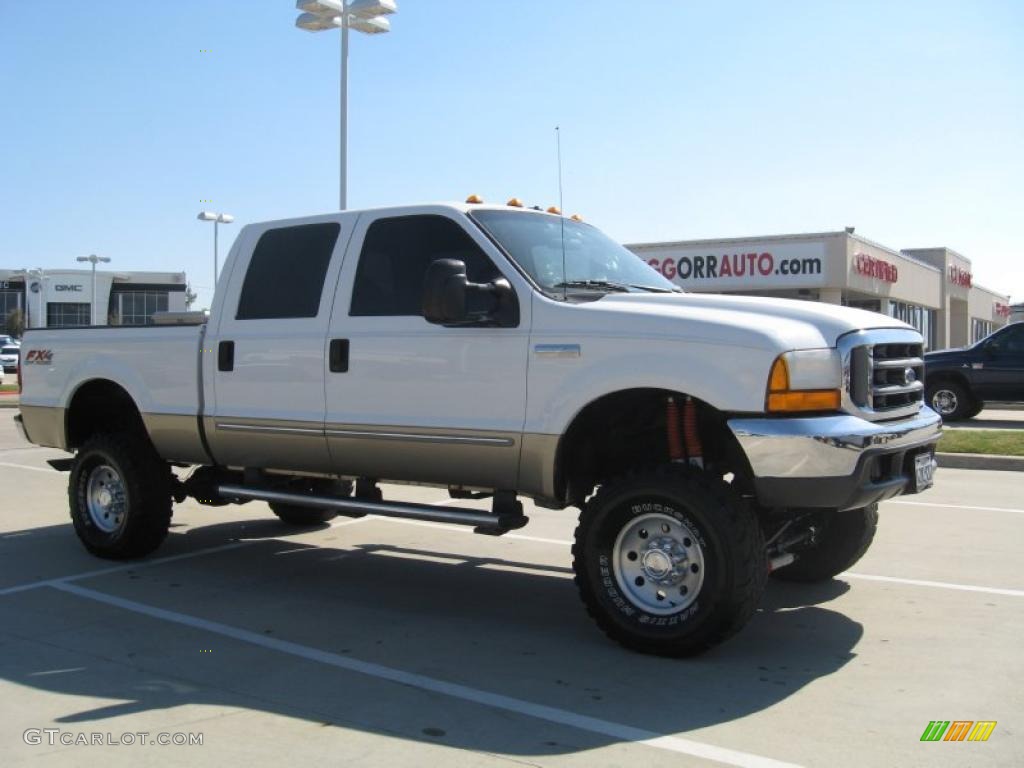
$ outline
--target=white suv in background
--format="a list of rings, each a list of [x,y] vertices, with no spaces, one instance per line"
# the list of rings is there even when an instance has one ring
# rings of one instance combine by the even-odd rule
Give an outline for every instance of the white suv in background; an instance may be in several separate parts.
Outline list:
[[[0,374],[5,373],[16,373],[20,354],[20,346],[16,343],[12,342],[10,343],[4,343],[0,348]]]

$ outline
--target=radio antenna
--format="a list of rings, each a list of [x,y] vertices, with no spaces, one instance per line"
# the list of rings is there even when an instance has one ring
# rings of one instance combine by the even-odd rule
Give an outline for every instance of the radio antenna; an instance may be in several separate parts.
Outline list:
[[[555,125],[558,172],[558,183],[560,222],[561,230],[561,241],[563,276],[563,301],[567,301],[568,274],[567,276],[564,230],[565,222],[563,200],[562,163],[561,152],[560,131],[560,127]]]

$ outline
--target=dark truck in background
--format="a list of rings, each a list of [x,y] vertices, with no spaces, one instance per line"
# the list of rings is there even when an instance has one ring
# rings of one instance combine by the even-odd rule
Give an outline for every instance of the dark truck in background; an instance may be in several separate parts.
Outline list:
[[[1024,322],[1016,322],[1001,329],[969,347],[927,353],[924,357],[926,374],[926,402],[947,421],[952,421],[972,418],[990,403],[1024,402]]]

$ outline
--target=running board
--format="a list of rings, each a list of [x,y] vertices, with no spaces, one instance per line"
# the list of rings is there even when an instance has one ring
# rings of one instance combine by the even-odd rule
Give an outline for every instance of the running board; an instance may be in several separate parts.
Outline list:
[[[283,503],[306,507],[334,510],[343,515],[354,517],[373,515],[472,526],[478,534],[499,535],[525,526],[529,519],[521,513],[521,504],[515,503],[515,508],[496,514],[476,510],[458,509],[406,502],[394,502],[346,497],[325,496],[288,492],[264,488],[230,484],[222,484],[217,487],[218,494],[225,499],[241,499]]]

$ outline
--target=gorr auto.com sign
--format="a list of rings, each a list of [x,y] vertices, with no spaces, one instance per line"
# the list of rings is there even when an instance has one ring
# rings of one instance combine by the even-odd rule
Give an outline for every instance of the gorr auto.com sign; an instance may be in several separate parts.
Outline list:
[[[639,250],[638,255],[666,278],[686,288],[714,290],[753,290],[769,288],[795,288],[821,286],[825,284],[825,247],[819,243],[787,243],[772,247],[709,248],[689,246]]]

